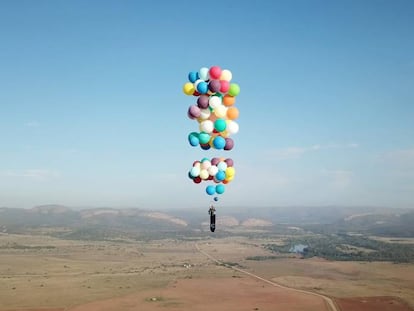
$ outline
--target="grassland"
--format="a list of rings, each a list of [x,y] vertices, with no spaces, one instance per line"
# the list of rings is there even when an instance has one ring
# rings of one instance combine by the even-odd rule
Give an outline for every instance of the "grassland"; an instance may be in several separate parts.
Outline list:
[[[195,241],[170,239],[140,241],[125,239],[114,241],[97,241],[65,240],[44,235],[0,234],[0,310],[19,310],[39,308],[52,308],[71,311],[98,310],[156,310],[208,310],[214,300],[215,310],[233,310],[235,302],[239,304],[238,310],[309,310],[324,310],[323,302],[307,295],[293,294],[280,289],[276,289],[212,262],[195,249]],[[284,285],[341,298],[377,296],[395,296],[414,306],[414,265],[410,263],[404,264],[395,264],[387,262],[341,262],[324,260],[319,258],[302,259],[294,255],[278,255],[265,248],[265,244],[282,244],[283,238],[270,238],[229,237],[220,239],[200,238],[197,243],[206,251],[218,259]],[[262,258],[267,260],[248,260],[253,257]]]

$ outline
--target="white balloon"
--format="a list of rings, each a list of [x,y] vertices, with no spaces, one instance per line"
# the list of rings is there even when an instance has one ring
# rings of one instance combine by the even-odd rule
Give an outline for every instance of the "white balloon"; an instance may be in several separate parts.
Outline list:
[[[227,122],[227,126],[226,129],[229,134],[236,134],[239,130],[239,125],[234,121],[230,120]]]
[[[222,105],[222,101],[220,97],[218,96],[211,96],[209,100],[209,106],[214,109],[219,106]]]
[[[204,161],[201,163],[201,168],[203,169],[207,169],[211,166],[211,162],[208,160]]]
[[[202,120],[206,120],[210,117],[211,113],[210,109],[206,108],[208,109],[201,109],[200,119]]]
[[[209,69],[205,67],[202,67],[199,71],[199,78],[203,80],[203,81],[207,81],[209,78]]]
[[[200,168],[198,167],[193,167],[190,172],[190,174],[192,177],[196,177],[200,175]]]
[[[205,180],[208,179],[209,175],[208,171],[206,170],[208,169],[203,169],[201,170],[199,175],[201,179]]]
[[[213,111],[216,117],[221,118],[222,118],[226,117],[227,113],[227,109],[228,109],[227,107],[221,104],[222,105],[217,106],[214,110],[215,111]]]
[[[200,131],[203,132],[208,133],[208,134],[212,133],[214,129],[214,125],[213,121],[209,120],[205,120],[200,123]]]
[[[218,170],[219,170],[217,166],[213,165],[209,167],[208,170],[210,176],[215,176],[217,174]]]
[[[221,162],[219,162],[217,166],[219,170],[224,171],[227,169],[227,163],[223,161]]]

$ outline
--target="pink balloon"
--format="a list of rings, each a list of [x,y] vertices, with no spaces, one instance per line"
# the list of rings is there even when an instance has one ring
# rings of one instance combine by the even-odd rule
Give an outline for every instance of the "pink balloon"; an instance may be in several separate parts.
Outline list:
[[[224,80],[220,80],[221,87],[220,88],[220,92],[223,93],[227,93],[230,87],[230,85],[229,81]]]
[[[219,66],[212,66],[209,71],[210,79],[219,79],[221,75],[222,70],[221,69]]]

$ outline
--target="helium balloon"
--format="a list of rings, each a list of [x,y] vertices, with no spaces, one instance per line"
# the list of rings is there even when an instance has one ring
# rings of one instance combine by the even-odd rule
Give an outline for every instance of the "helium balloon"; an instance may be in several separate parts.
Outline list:
[[[220,136],[216,136],[218,137],[215,137],[213,141],[214,147],[215,149],[219,149],[220,150],[224,148],[225,144],[225,139],[222,137]]]
[[[225,171],[225,174],[227,178],[229,178],[235,175],[235,171],[234,167],[227,167]]]
[[[227,125],[226,126],[226,121],[223,119],[217,119],[214,123],[214,127],[217,132],[221,132],[225,130]]]
[[[215,108],[214,111],[214,115],[219,118],[223,118],[227,116],[226,115],[228,116],[227,108],[224,106],[220,104],[220,105]]]
[[[228,94],[231,96],[237,96],[239,94],[240,90],[240,88],[238,84],[232,83],[231,82],[230,87],[228,91]]]
[[[193,179],[194,183],[198,184],[202,182],[200,181],[202,181],[200,177],[196,176],[198,177],[196,177]]]
[[[228,134],[235,134],[239,131],[239,127],[237,123],[234,121],[231,120],[227,122],[227,127],[226,127],[228,132],[230,133]]]
[[[215,190],[216,193],[219,194],[223,194],[225,190],[225,186],[220,184],[218,185],[216,185]]]
[[[216,187],[215,187],[212,185],[208,185],[206,188],[206,193],[209,195],[214,195],[216,192]]]
[[[188,114],[189,118],[194,119],[199,118],[201,115],[201,111],[199,107],[195,105],[191,105],[193,106],[190,106],[188,110]]]
[[[214,197],[214,201],[217,202],[218,201],[218,197]]]
[[[209,120],[205,120],[200,123],[200,130],[203,132],[208,133],[212,133],[214,129],[214,124],[213,122]]]
[[[200,171],[201,171],[199,167],[193,167],[190,172],[191,176],[196,177],[200,175]]]
[[[211,168],[211,164],[210,160],[206,159],[208,160],[206,160],[201,163],[201,169],[208,169],[210,166]]]
[[[221,181],[225,179],[226,177],[226,175],[224,171],[220,170],[219,170],[215,176],[215,178],[219,181]]]
[[[212,147],[208,144],[200,144],[201,149],[206,150],[208,150]]]
[[[197,100],[197,104],[200,109],[205,109],[209,107],[209,97],[210,96],[202,94],[204,95],[200,95]]]
[[[208,83],[204,81],[203,81],[199,83],[198,83],[196,88],[197,92],[199,92],[201,94],[206,94],[208,91]]]
[[[210,109],[206,108],[208,109],[204,109],[200,110],[200,116],[199,118],[203,120],[205,120],[209,119],[210,115],[211,117],[211,113]]]
[[[215,176],[217,174],[219,170],[217,166],[216,165],[212,165],[207,169],[208,171],[210,176]]]
[[[199,140],[199,134],[195,132],[191,132],[193,133],[190,133],[188,137],[188,142],[189,140],[190,145],[194,147],[199,145],[200,141]]]
[[[224,150],[228,151],[233,149],[234,145],[234,143],[233,139],[232,139],[228,137],[226,138],[225,139],[225,143]]]
[[[227,158],[226,160],[225,158],[225,161],[227,165],[227,167],[232,167],[234,164],[233,160],[231,158]]]
[[[224,80],[220,80],[221,85],[220,88],[220,92],[223,93],[223,94],[228,92],[230,87],[230,83],[228,81]]]
[[[207,144],[210,140],[210,135],[208,133],[202,132],[200,133],[199,134],[199,143],[202,144]]]
[[[222,71],[220,67],[218,66],[212,66],[209,71],[209,72],[210,79],[219,79],[221,75]]]
[[[227,168],[227,163],[225,161],[221,161],[217,166],[220,171],[225,171]]]
[[[211,161],[212,165],[217,165],[220,161],[220,159],[216,157],[212,158]]]
[[[198,73],[200,79],[204,80],[205,81],[209,80],[209,69],[205,67],[204,67],[200,69]]]
[[[227,118],[231,120],[234,120],[238,118],[239,114],[239,110],[235,107],[229,107],[227,110]]]
[[[220,90],[221,84],[219,80],[210,80],[209,84],[208,87],[209,85],[209,90],[214,93],[219,92]]]
[[[235,103],[235,97],[229,95],[225,95],[223,98],[223,104],[228,107],[234,105]]]
[[[207,170],[208,169],[204,169],[200,170],[200,172],[199,177],[203,180],[207,180],[209,176],[209,174]]]
[[[184,84],[183,88],[183,92],[187,95],[193,95],[193,94],[195,90],[193,83],[189,82],[188,82]]]
[[[219,79],[222,80],[230,81],[232,78],[232,74],[230,70],[224,69],[223,71],[222,69],[221,75]]]
[[[222,101],[220,97],[216,96],[211,96],[209,100],[209,106],[214,109],[222,104]]]
[[[198,72],[190,72],[188,76],[189,81],[192,83],[194,83],[197,79],[198,81],[199,77]]]

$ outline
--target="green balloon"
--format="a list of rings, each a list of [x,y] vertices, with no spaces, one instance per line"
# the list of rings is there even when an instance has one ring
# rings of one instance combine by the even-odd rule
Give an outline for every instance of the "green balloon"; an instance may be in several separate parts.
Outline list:
[[[214,124],[214,128],[219,132],[223,132],[226,128],[226,121],[223,119],[217,119]]]
[[[240,88],[239,85],[235,83],[231,83],[230,86],[228,93],[229,95],[235,97],[233,96],[237,96],[240,92]]]
[[[199,138],[200,144],[206,144],[208,143],[210,139],[210,135],[209,134],[204,132],[200,132],[199,134]]]

